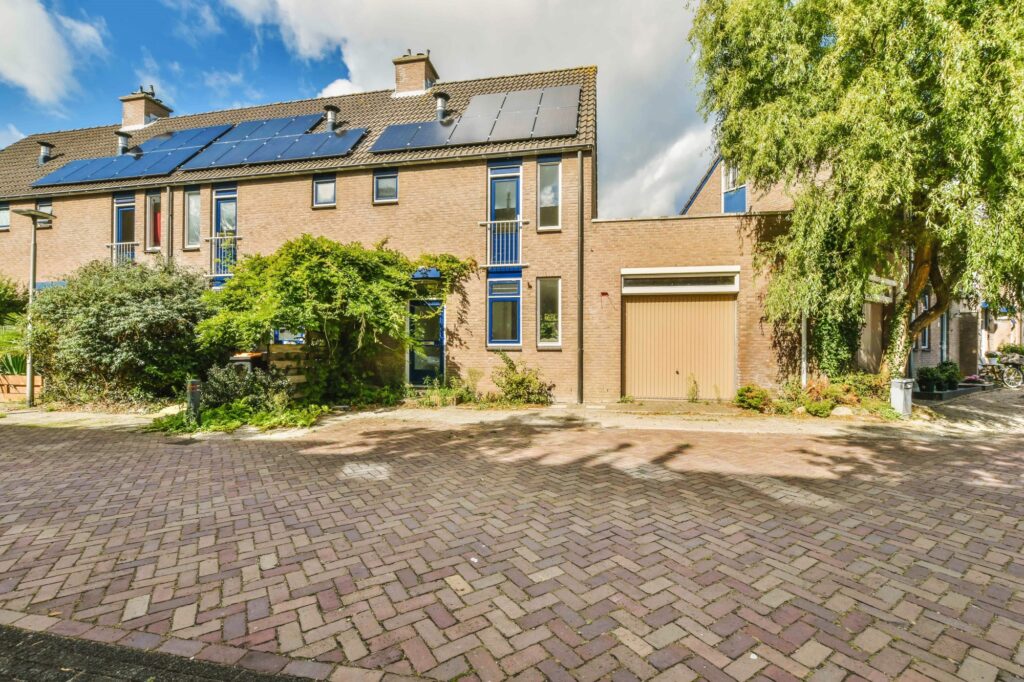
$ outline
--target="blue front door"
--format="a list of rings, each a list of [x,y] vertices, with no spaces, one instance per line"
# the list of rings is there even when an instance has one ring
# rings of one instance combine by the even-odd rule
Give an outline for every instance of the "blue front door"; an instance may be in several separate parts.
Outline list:
[[[490,181],[491,232],[489,260],[491,264],[517,264],[519,260],[519,225],[520,213],[519,198],[520,192],[518,175],[492,177]]]
[[[409,351],[408,365],[409,369],[409,383],[415,386],[424,386],[443,380],[444,374],[444,313],[439,301],[415,301],[410,303],[410,335],[417,342]]]

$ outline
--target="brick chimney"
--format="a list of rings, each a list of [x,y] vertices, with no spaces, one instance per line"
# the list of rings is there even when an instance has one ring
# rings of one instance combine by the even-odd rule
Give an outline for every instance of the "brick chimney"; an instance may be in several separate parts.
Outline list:
[[[140,86],[139,90],[128,95],[120,97],[122,104],[122,129],[131,129],[140,128],[157,119],[167,117],[174,111],[156,97],[152,85],[147,92]]]
[[[409,49],[406,54],[393,60],[395,67],[395,96],[420,93],[431,87],[438,79],[438,75],[430,59],[430,52],[414,54]]]

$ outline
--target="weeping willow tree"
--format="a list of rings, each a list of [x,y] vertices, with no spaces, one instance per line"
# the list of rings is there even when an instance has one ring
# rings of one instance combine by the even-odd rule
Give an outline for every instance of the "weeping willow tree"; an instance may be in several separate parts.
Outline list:
[[[697,74],[703,84],[701,111],[714,125],[721,154],[739,167],[742,178],[757,192],[782,183],[794,199],[790,228],[758,245],[759,264],[771,272],[765,307],[771,320],[793,323],[803,314],[815,315],[864,298],[871,288],[870,275],[883,275],[898,280],[894,315],[882,369],[901,374],[914,337],[946,310],[951,300],[979,295],[1002,304],[1019,305],[1024,287],[1024,8],[1021,0],[703,0],[697,7],[690,39],[696,50]],[[916,305],[925,291],[932,291],[931,306],[922,310]]]

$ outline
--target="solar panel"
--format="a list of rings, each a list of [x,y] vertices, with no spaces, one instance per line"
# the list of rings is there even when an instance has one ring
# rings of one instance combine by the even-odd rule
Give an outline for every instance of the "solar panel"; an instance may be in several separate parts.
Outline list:
[[[178,149],[201,147],[205,146],[232,128],[231,124],[175,131],[157,136],[138,146],[144,154],[160,151],[172,151]]]
[[[40,186],[62,184],[65,182],[65,178],[77,172],[85,166],[95,160],[87,159],[85,160],[77,160],[68,162],[56,170],[44,176],[32,184],[35,186]]]
[[[450,124],[446,125],[436,121],[432,121],[421,124],[409,144],[409,148],[414,148],[418,149],[444,146],[452,133],[455,126]]]
[[[578,107],[554,108],[541,108],[538,112],[532,135],[534,139],[550,137],[576,136],[577,130]]]
[[[327,138],[325,142],[316,152],[315,157],[334,157],[347,155],[352,149],[367,132],[365,128],[349,129],[342,133],[322,133]]]
[[[578,107],[580,98],[581,89],[579,85],[563,86],[543,89],[543,96],[540,103],[541,108],[551,108]]]
[[[529,111],[513,111],[507,112],[503,109],[496,121],[489,137],[488,142],[529,139],[534,126],[534,122],[537,117],[536,109]]]
[[[246,140],[268,139],[283,135],[296,135],[304,133],[309,130],[321,120],[323,114],[310,114],[300,116],[245,122],[238,124],[229,132],[219,139],[220,142],[236,142]]]
[[[476,95],[471,98],[469,104],[463,113],[462,118],[484,117],[494,119],[500,110],[507,93],[490,93],[492,94]]]
[[[371,149],[374,152],[405,150],[408,144],[419,129],[420,123],[411,123],[407,124],[397,124],[387,126],[378,138]]]
[[[487,141],[495,122],[495,118],[475,117],[469,118],[463,117],[459,119],[455,130],[449,138],[449,144],[455,145],[480,143]]]
[[[542,89],[536,89],[532,90],[508,92],[501,109],[501,114],[508,112],[512,112],[529,111],[536,112],[541,100]]]

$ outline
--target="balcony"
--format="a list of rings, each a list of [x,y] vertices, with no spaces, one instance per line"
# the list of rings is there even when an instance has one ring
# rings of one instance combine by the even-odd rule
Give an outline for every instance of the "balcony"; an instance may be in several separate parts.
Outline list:
[[[242,238],[235,235],[221,235],[205,239],[210,243],[210,254],[211,260],[209,277],[213,280],[215,286],[219,283],[221,284],[232,275],[231,271],[237,262],[238,258],[238,243]]]
[[[110,250],[112,263],[116,265],[125,264],[130,264],[135,262],[136,249],[139,245],[139,242],[116,242],[105,245]]]
[[[482,267],[488,268],[503,267],[521,267],[525,265],[522,261],[522,229],[529,221],[517,220],[508,220],[504,221],[486,221],[479,224],[487,229],[487,261]]]

